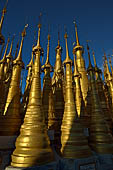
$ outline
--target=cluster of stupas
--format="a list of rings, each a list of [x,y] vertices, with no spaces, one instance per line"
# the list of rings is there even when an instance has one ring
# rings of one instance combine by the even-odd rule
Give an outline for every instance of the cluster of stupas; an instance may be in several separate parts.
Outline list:
[[[75,23],[76,45],[73,49],[73,57],[74,63],[69,56],[67,37],[67,32],[65,33],[66,55],[65,59],[62,63],[61,57],[62,51],[58,37],[58,44],[55,50],[56,52],[56,59],[54,68],[50,63],[49,59],[50,37],[48,33],[47,57],[45,64],[41,65],[40,59],[43,55],[44,51],[40,44],[41,34],[41,23],[38,24],[38,35],[37,44],[32,46],[32,55],[30,63],[27,66],[28,71],[24,93],[23,95],[21,92],[21,87],[20,83],[21,79],[21,72],[24,65],[22,58],[22,51],[24,38],[26,34],[26,25],[23,31],[20,46],[17,44],[16,54],[12,57],[13,39],[10,45],[9,38],[6,43],[2,31],[3,22],[6,11],[6,7],[4,7],[1,18],[0,25],[0,46],[1,44],[0,61],[0,164],[1,170],[9,166],[9,169],[17,167],[20,168],[25,168],[37,166],[42,166],[52,162],[58,161],[60,159],[83,159],[93,157],[100,155],[110,155],[112,160],[113,148],[113,72],[110,59],[111,72],[110,72],[106,55],[104,53],[104,80],[102,80],[102,71],[97,65],[94,53],[93,51],[94,66],[92,66],[90,55],[90,50],[88,44],[87,45],[89,64],[88,68],[86,70],[83,54],[83,46],[80,45],[78,37],[77,27]],[[41,91],[41,73],[44,72],[43,84],[43,88]],[[51,72],[53,72],[53,77],[49,76]],[[72,67],[74,67],[74,71],[72,73]],[[2,52],[5,47],[5,53]]]

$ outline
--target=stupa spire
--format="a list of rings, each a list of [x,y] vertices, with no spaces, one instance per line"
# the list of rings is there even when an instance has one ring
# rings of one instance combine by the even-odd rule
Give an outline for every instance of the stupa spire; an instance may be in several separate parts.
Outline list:
[[[12,67],[12,63],[13,59],[12,54],[13,43],[14,37],[13,35],[12,39],[9,52],[6,56],[4,68],[4,76],[7,82],[7,78],[9,81],[11,77]],[[7,90],[8,90],[8,89],[7,88]]]
[[[27,25],[25,25],[24,29],[21,35],[22,35],[22,37],[19,51],[17,58],[14,60],[14,63],[16,63],[20,61],[22,61],[22,56],[21,58],[23,45],[24,38],[26,34],[26,28],[28,27],[28,23]]]
[[[77,26],[76,22],[74,20],[75,27],[76,39],[76,45],[79,46],[80,46],[78,35]]]
[[[72,64],[72,60],[70,59],[69,54],[68,48],[67,39],[68,38],[67,31],[64,36],[65,40],[66,48],[66,58],[64,62],[65,63],[69,62],[70,63]]]
[[[1,35],[3,23],[5,14],[6,12],[6,8],[8,1],[9,0],[7,0],[5,5],[2,11],[2,14],[0,22],[0,44],[6,43],[5,42],[5,40],[2,34]]]
[[[52,68],[51,64],[50,66],[49,56],[50,44],[50,34],[48,34],[48,39],[47,52],[47,56],[46,61],[44,65],[46,67],[51,67]]]
[[[16,90],[14,90],[16,84],[17,82],[17,91],[19,90],[20,80],[21,73],[21,69],[24,65],[23,61],[22,60],[22,56],[21,58],[22,53],[23,41],[26,33],[25,29],[26,27],[25,25],[24,30],[22,33],[22,38],[19,52],[17,57],[13,62],[13,70],[12,75],[10,87],[11,85],[11,87],[8,93],[7,99],[5,107],[4,114],[5,115],[10,104],[10,103],[13,99],[13,97],[15,97],[16,92],[17,94]],[[15,77],[15,74],[19,76]],[[14,81],[16,82],[14,85]],[[17,97],[20,97],[20,95],[18,94],[19,96]]]
[[[9,52],[7,56],[5,57],[8,58],[12,58],[12,53],[13,45],[14,37],[13,35],[12,40]]]
[[[58,46],[60,46],[60,32],[58,30]]]

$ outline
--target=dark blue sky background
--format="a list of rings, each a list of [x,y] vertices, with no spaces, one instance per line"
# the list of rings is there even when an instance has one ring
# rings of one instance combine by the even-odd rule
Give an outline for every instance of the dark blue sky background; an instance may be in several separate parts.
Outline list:
[[[68,39],[69,53],[71,58],[73,59],[72,50],[73,46],[73,42],[75,42],[75,31],[73,21],[75,19],[78,26],[78,32],[79,36],[80,44],[84,46],[85,51],[84,56],[86,63],[86,67],[88,64],[88,60],[86,46],[86,40],[91,40],[90,47],[94,49],[98,65],[102,68],[103,47],[107,55],[112,54],[113,44],[113,0],[80,0],[82,1],[76,0],[39,0],[9,0],[7,8],[7,12],[4,19],[3,29],[3,33],[7,41],[8,34],[10,33],[11,35],[16,34],[13,51],[14,49],[15,51],[16,43],[19,37],[19,33],[23,30],[25,24],[28,23],[29,27],[27,28],[27,32],[24,43],[22,57],[26,66],[28,64],[31,56],[32,45],[34,42],[34,32],[36,31],[36,40],[37,38],[37,31],[38,17],[41,11],[42,15],[41,24],[42,24],[41,33],[41,44],[44,49],[44,62],[46,57],[47,38],[48,30],[48,26],[50,23],[50,33],[51,37],[50,44],[50,61],[53,66],[55,62],[55,47],[57,46],[58,30],[58,24],[60,29],[60,43],[63,48],[62,59],[63,61],[65,58],[65,51],[64,28],[65,24],[67,29],[68,35]],[[0,14],[5,3],[5,0],[0,0]]]

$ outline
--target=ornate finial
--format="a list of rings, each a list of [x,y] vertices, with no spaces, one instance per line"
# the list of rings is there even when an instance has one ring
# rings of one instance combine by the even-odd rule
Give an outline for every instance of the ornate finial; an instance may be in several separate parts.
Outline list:
[[[73,23],[75,24],[75,28],[76,38],[76,43],[78,47],[80,45],[79,42],[77,29],[77,25],[75,21]]]
[[[48,38],[47,36],[48,41],[47,48],[47,56],[45,64],[42,66],[42,70],[44,70],[46,68],[50,68],[50,71],[53,71],[53,67],[51,65],[49,61],[49,52],[50,44],[49,46],[50,40],[50,34],[48,32]]]
[[[26,24],[22,33],[22,37],[25,37],[26,33],[26,29],[28,26],[28,24]]]
[[[66,27],[65,28],[65,35],[64,35],[66,47],[66,58],[64,62],[64,63],[68,62],[72,64],[72,60],[70,59],[68,49],[67,39],[68,37]]]
[[[60,46],[60,36],[59,25],[58,28],[58,46]]]
[[[41,18],[42,14],[40,12],[39,18],[38,31],[38,37],[37,46],[40,47],[40,35],[41,23]]]
[[[40,32],[41,26],[40,21],[41,13],[39,17],[38,31],[38,38],[36,46],[32,47],[34,48],[32,49],[34,54],[39,53],[40,51],[40,56],[43,56],[44,52],[43,49],[40,44]]]
[[[62,53],[62,47],[60,45],[60,38],[59,25],[58,28],[58,44],[56,48],[55,49],[56,55],[57,53],[60,54]]]
[[[103,56],[105,60],[106,62],[107,60],[106,54],[105,51],[103,47],[104,56]]]
[[[47,52],[47,58],[46,63],[49,63],[49,50],[50,44],[49,46],[50,40],[50,34],[48,34],[48,39]]]
[[[68,48],[67,41],[68,36],[66,31],[64,37],[65,38],[66,48],[66,57],[69,58]]]

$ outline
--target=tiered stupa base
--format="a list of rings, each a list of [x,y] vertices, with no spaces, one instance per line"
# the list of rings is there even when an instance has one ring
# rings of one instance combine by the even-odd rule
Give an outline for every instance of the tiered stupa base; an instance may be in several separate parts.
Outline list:
[[[55,170],[59,170],[59,166],[58,162],[52,162],[50,163],[49,163],[45,165],[40,166],[36,166],[24,168],[20,167],[21,168],[17,167],[19,168],[10,166],[6,167],[6,169],[4,170],[53,170],[51,169]]]

